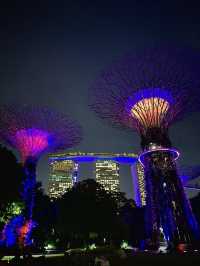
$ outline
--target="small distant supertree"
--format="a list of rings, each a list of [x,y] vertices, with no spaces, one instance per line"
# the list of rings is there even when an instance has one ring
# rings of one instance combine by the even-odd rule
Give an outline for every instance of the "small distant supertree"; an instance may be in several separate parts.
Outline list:
[[[179,174],[184,185],[186,185],[188,181],[189,182],[199,177],[200,175],[200,166],[196,165],[192,166],[183,166],[178,169]]]
[[[114,126],[137,130],[141,137],[141,146],[143,151],[138,160],[143,164],[145,173],[146,195],[146,215],[147,237],[156,249],[158,247],[160,226],[164,231],[165,237],[169,244],[190,243],[194,237],[198,229],[184,193],[181,181],[177,173],[175,160],[179,157],[179,152],[173,148],[168,133],[169,126],[184,115],[199,108],[199,94],[200,80],[198,71],[200,64],[200,58],[198,54],[190,52],[186,49],[157,48],[159,49],[148,49],[142,52],[128,55],[115,63],[96,80],[90,91],[91,107],[101,118],[106,119]]]
[[[24,168],[26,179],[24,180],[22,196],[25,203],[25,220],[23,225],[17,229],[20,236],[18,240],[25,245],[30,244],[30,234],[34,223],[32,220],[32,213],[34,205],[34,192],[36,181],[36,168],[38,160],[43,153],[72,147],[79,143],[82,135],[80,126],[71,119],[66,116],[56,112],[52,111],[47,108],[41,108],[30,106],[2,106],[0,109],[0,138],[9,145],[18,151]],[[14,224],[16,224],[16,219],[14,219]],[[9,224],[8,228],[13,228]],[[22,221],[19,218],[17,222]],[[9,232],[14,231],[9,229]]]

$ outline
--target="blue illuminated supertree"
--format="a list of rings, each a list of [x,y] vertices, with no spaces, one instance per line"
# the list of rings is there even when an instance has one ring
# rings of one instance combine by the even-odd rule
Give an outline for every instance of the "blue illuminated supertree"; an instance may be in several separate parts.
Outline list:
[[[192,243],[198,231],[198,226],[185,196],[182,184],[177,172],[175,160],[179,157],[179,152],[172,145],[168,133],[168,129],[171,124],[182,117],[189,112],[198,110],[199,106],[199,93],[200,77],[198,71],[200,64],[200,56],[185,49],[173,49],[169,48],[163,49],[150,49],[127,56],[116,62],[107,70],[103,72],[95,82],[90,91],[91,107],[101,118],[106,119],[114,126],[137,130],[141,137],[141,146],[143,151],[139,157],[139,161],[144,165],[146,192],[146,219],[147,237],[152,244],[153,248],[158,248],[160,227],[164,230],[165,237],[169,244],[177,245],[180,243]]]
[[[47,108],[41,108],[30,106],[2,106],[0,109],[0,138],[9,145],[17,150],[20,154],[21,161],[23,165],[26,177],[23,184],[23,188],[22,197],[25,203],[25,213],[23,223],[20,228],[18,224],[23,220],[20,218],[11,220],[9,225],[6,226],[4,231],[9,233],[17,230],[20,236],[18,240],[24,245],[30,244],[30,236],[32,228],[34,225],[32,218],[32,213],[34,205],[34,192],[36,181],[36,168],[38,160],[43,153],[72,147],[79,143],[82,135],[80,126],[74,121],[66,116],[56,112],[52,111]],[[12,229],[16,224],[17,220],[18,229]],[[8,235],[5,237],[14,239],[13,237]]]
[[[199,177],[200,175],[200,167],[199,165],[196,165],[192,166],[182,166],[178,168],[178,171],[181,178],[183,184],[186,185],[188,181],[189,182]]]

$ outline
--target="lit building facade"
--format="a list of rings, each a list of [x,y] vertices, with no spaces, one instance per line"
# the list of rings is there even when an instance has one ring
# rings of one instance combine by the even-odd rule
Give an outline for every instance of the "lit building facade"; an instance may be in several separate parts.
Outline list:
[[[97,160],[95,164],[95,171],[96,181],[103,186],[106,191],[113,192],[118,192],[120,191],[120,187],[119,164],[114,161],[110,160]]]
[[[68,189],[72,187],[75,182],[77,182],[80,176],[82,180],[82,174],[80,170],[82,163],[87,163],[92,164],[93,171],[89,176],[94,179],[102,185],[107,191],[111,191],[116,192],[120,191],[120,173],[119,171],[120,165],[124,164],[135,165],[138,159],[137,155],[133,153],[88,153],[79,152],[75,153],[60,153],[50,154],[49,157],[50,174],[49,181],[49,188],[48,192],[49,196],[54,198],[62,196],[66,191]],[[136,173],[134,178],[138,178]]]
[[[139,163],[137,163],[136,166],[137,171],[138,183],[140,197],[141,203],[142,206],[146,205],[146,192],[145,183],[144,170],[143,166]]]
[[[73,184],[76,183],[78,175],[78,164],[76,163],[72,160],[64,160],[60,161],[50,161],[50,173],[48,189],[48,195],[52,198],[57,198],[63,195],[68,189],[72,188]]]
[[[141,163],[140,162],[134,163],[136,164],[131,165],[131,170],[133,182],[134,196],[135,201],[137,205],[137,206],[141,207],[146,205],[146,189],[145,184],[144,169]]]

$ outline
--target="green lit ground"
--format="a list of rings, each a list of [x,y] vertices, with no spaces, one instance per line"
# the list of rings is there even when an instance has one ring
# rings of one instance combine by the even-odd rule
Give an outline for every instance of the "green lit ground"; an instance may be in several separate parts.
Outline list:
[[[107,254],[107,257],[110,263],[110,266],[148,266],[152,265],[157,266],[157,265],[162,266],[168,265],[170,266],[174,266],[182,265],[180,266],[192,265],[196,266],[200,265],[200,254],[169,254],[152,255],[142,253],[144,254],[130,255],[125,258],[120,258],[119,256],[115,256]],[[10,262],[4,261],[0,263],[0,266],[7,265],[34,265],[49,266],[53,265],[60,266],[94,266],[94,255],[87,255],[79,254],[73,255],[69,258],[60,254],[54,254],[54,256],[43,257],[41,256],[33,258],[30,260],[22,260],[21,258],[19,263],[10,260]]]

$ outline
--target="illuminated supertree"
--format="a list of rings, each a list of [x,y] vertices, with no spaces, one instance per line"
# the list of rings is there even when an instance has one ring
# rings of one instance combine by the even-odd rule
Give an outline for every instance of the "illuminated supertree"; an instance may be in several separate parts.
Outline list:
[[[197,235],[198,227],[188,202],[185,196],[182,184],[177,172],[175,160],[179,157],[179,152],[172,145],[168,133],[168,128],[174,121],[179,119],[189,112],[199,109],[199,94],[198,89],[200,84],[200,80],[198,71],[200,64],[200,59],[199,55],[184,49],[150,49],[127,56],[116,62],[96,80],[90,91],[91,107],[101,118],[106,119],[114,126],[125,128],[136,129],[141,137],[141,142],[142,152],[139,157],[139,161],[144,165],[146,192],[146,219],[147,237],[155,249],[159,244],[159,232],[161,227],[164,232],[165,237],[169,244],[192,243],[194,239]]]
[[[182,181],[183,185],[187,185],[187,182],[189,182],[199,177],[200,175],[200,167],[199,165],[195,165],[193,166],[183,166],[178,168],[178,171]]]
[[[0,136],[2,140],[18,151],[24,168],[26,179],[24,180],[23,187],[22,197],[25,203],[25,218],[24,223],[20,228],[7,230],[6,228],[12,228],[16,225],[15,219],[12,227],[12,221],[10,221],[10,225],[6,227],[4,231],[18,231],[19,235],[18,241],[24,245],[28,245],[30,241],[30,234],[34,223],[32,220],[32,213],[34,205],[34,192],[36,181],[36,168],[38,160],[43,153],[46,152],[69,148],[74,146],[80,142],[81,138],[81,128],[77,123],[64,115],[57,113],[46,108],[38,108],[31,106],[2,106],[0,109]],[[21,221],[21,217],[17,222]]]

